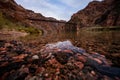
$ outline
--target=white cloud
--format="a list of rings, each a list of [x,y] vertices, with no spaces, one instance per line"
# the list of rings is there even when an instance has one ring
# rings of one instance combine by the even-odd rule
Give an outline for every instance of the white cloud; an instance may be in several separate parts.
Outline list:
[[[24,0],[22,3],[20,0],[16,0],[18,3],[23,4],[23,5],[25,8],[33,10],[38,13],[42,13],[44,16],[49,17],[54,17],[58,19],[62,19],[67,20],[68,18],[68,16],[63,16],[67,14],[68,13],[64,14],[65,10],[64,6],[58,6],[57,4],[53,4],[48,1],[50,0],[42,0],[36,1],[38,0],[34,0],[28,1],[30,0]]]
[[[81,0],[60,0],[61,2],[71,7],[77,7],[81,5],[81,3],[82,5]]]
[[[32,10],[38,13],[41,13],[45,16],[50,17],[54,17],[58,19],[60,19],[69,20],[71,15],[77,11],[85,7],[88,3],[89,2],[93,0],[52,0],[54,1],[49,0],[16,0],[18,4],[20,4],[24,7],[28,9]],[[60,3],[54,3],[52,2],[57,1]]]
[[[92,0],[58,0],[65,4],[74,8],[81,6],[83,3],[87,3],[91,1],[94,1]],[[95,0],[98,1],[103,1],[101,0]],[[86,5],[85,4],[85,6],[86,6]]]

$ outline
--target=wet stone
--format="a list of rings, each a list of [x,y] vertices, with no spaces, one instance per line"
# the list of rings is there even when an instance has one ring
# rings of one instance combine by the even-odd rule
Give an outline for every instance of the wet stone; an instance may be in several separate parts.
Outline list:
[[[73,56],[68,53],[62,52],[58,52],[60,53],[55,53],[54,55],[57,61],[61,63],[62,64],[66,64],[67,63],[70,56]]]
[[[11,41],[10,42],[10,43],[16,46],[17,46],[17,41],[13,40]]]
[[[11,46],[7,46],[7,51],[10,52],[14,50],[15,49]]]
[[[6,42],[5,40],[0,40],[0,47],[4,47],[4,46]]]
[[[77,55],[76,53],[75,58],[76,60],[84,63],[86,62],[86,57],[81,55]]]
[[[76,62],[74,63],[75,65],[76,66],[81,70],[84,66],[85,65],[81,62]]]
[[[35,73],[36,72],[36,68],[31,66],[30,68],[29,66],[29,72],[31,73]]]
[[[25,52],[25,50],[21,47],[16,47],[16,49],[14,50],[17,54],[21,54]]]
[[[41,49],[36,49],[30,46],[24,44],[18,41],[13,40],[11,41],[1,41],[0,39],[0,46],[1,44],[0,51],[0,80],[120,80],[119,73],[118,71],[120,70],[119,68],[114,68],[107,64],[108,63],[106,60],[104,56],[97,53],[91,54],[87,53],[83,53],[86,51],[82,49],[74,46],[68,41],[56,43],[57,44],[52,44],[45,46]],[[112,77],[108,75],[108,74],[112,75]],[[105,73],[107,74],[103,74],[103,72]],[[64,46],[63,44],[64,42]]]
[[[34,60],[39,59],[39,56],[37,55],[33,55],[32,58]]]

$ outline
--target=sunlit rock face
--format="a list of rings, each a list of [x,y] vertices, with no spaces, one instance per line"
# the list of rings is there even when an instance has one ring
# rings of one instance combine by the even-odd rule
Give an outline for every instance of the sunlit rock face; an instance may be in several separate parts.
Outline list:
[[[96,25],[107,26],[119,26],[120,24],[120,14],[119,16],[120,12],[120,5],[119,7],[120,1],[118,0],[105,0],[101,1],[93,1],[89,3],[87,7],[82,10],[81,10],[74,14],[73,15],[71,18],[72,19],[68,22],[73,22],[77,24],[78,27],[88,27]]]

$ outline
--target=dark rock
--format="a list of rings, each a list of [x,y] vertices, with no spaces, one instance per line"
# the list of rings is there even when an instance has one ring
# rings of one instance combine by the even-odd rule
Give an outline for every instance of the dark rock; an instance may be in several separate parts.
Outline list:
[[[0,40],[0,47],[4,47],[6,41],[4,40]]]
[[[17,46],[17,41],[13,40],[9,42],[15,46]]]
[[[80,49],[77,47],[74,48],[74,46],[70,47],[69,49],[64,47],[63,51],[61,46],[61,48],[60,49],[56,48],[54,50],[54,46],[53,48],[44,48],[46,50],[41,50],[40,52],[36,53],[29,54],[25,53],[30,47],[31,50],[31,47],[24,46],[26,47],[24,48],[23,43],[16,42],[14,43],[18,45],[14,45],[9,42],[6,43],[8,43],[7,49],[2,50],[7,52],[4,54],[0,54],[0,80],[55,80],[53,79],[60,80],[119,80],[120,76],[120,69],[115,67],[110,67],[112,66],[108,65],[104,56],[97,53],[92,54],[84,53],[79,52]],[[17,53],[13,54],[15,51],[17,47],[26,51],[20,53],[20,54]],[[72,50],[77,51],[77,53],[73,52],[74,51]],[[8,46],[12,46],[12,48],[10,47]]]
[[[14,70],[18,69],[24,64],[26,64],[26,62],[17,62],[13,63],[9,63],[8,65],[4,66],[0,66],[0,76],[4,75],[3,74],[3,73],[8,72],[12,70]]]
[[[25,50],[21,47],[18,46],[14,51],[18,54],[21,54],[25,52]]]
[[[24,80],[25,78],[26,76],[27,78],[28,73],[24,73],[20,75],[14,80]]]
[[[11,71],[11,73],[9,73],[9,74],[6,78],[6,80],[16,80],[17,76],[18,78],[19,72],[18,71],[14,72],[16,71]]]
[[[24,80],[25,78],[28,74],[26,73],[21,74],[17,71],[16,73],[15,71],[13,72],[6,77],[5,80]]]
[[[13,51],[14,48],[11,46],[7,46],[7,51],[9,52]]]
[[[36,68],[32,66],[29,67],[29,72],[31,73],[35,73],[36,72]]]
[[[57,61],[61,63],[62,64],[66,64],[67,63],[69,58],[71,55],[70,53],[62,52],[57,52],[59,53],[55,53],[54,55]]]
[[[84,66],[85,65],[81,62],[76,62],[74,63],[76,67],[77,67],[81,70]]]

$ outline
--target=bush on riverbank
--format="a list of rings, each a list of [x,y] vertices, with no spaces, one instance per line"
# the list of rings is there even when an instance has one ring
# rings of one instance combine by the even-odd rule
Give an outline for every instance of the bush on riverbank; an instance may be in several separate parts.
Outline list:
[[[0,30],[5,29],[10,31],[14,30],[22,32],[26,32],[30,34],[42,34],[42,31],[39,29],[35,28],[31,26],[27,26],[27,27],[23,25],[20,23],[14,23],[11,21],[5,18],[2,14],[1,12],[0,14]]]

